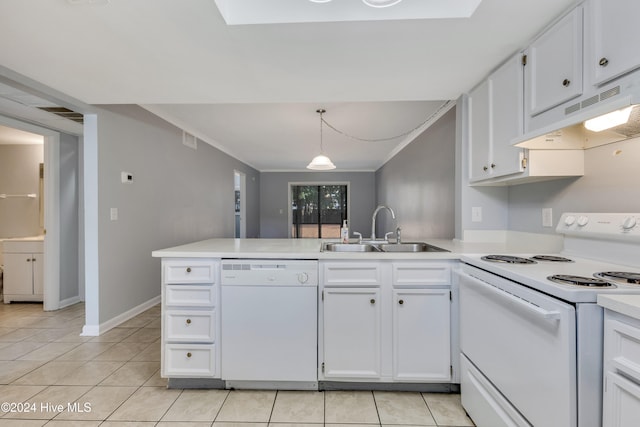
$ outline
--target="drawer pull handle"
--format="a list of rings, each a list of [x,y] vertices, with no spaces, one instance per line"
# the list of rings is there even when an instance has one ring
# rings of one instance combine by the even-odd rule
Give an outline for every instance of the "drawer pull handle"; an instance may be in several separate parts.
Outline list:
[[[370,302],[371,304],[375,304],[375,299],[371,299]]]
[[[397,302],[401,305],[405,304],[404,303],[404,299],[403,301],[402,299]]]
[[[186,324],[191,324],[191,319],[186,319]]]
[[[187,358],[191,358],[192,356],[192,354],[193,353],[189,352],[186,354]]]
[[[570,85],[571,81],[568,79],[564,79],[562,83],[562,84],[564,87],[568,87]]]
[[[191,267],[187,267],[186,271],[187,273],[191,273],[192,270]]]

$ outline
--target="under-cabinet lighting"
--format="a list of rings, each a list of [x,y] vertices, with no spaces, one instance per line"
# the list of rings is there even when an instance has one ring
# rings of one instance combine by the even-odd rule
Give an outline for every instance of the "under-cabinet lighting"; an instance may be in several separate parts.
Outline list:
[[[585,121],[584,124],[585,128],[594,132],[599,132],[628,122],[631,111],[634,106],[629,106],[629,107],[599,116]]]

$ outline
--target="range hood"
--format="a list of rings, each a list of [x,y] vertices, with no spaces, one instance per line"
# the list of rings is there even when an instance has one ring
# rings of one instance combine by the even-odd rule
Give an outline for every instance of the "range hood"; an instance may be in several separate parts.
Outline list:
[[[640,78],[640,71],[638,75],[615,85],[611,85],[590,96],[584,96],[574,103],[568,103],[564,110],[564,117],[550,125],[522,135],[511,141],[513,146],[530,149],[587,149],[635,137],[640,137]],[[585,126],[585,121],[624,109],[630,109],[629,117],[627,122],[598,132],[588,130]]]

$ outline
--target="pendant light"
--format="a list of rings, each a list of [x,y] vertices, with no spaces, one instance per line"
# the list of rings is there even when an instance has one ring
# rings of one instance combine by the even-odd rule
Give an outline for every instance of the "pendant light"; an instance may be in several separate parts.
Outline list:
[[[323,109],[319,109],[315,111],[320,115],[320,154],[312,159],[312,161],[307,165],[307,169],[316,170],[331,170],[337,168],[328,157],[324,155],[323,146],[323,136],[322,131],[323,119],[322,115],[327,111]]]

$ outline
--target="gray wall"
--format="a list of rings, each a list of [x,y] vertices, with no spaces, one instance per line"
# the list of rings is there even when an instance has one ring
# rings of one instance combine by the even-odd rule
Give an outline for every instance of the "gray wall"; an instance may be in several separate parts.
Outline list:
[[[34,199],[26,198],[14,198],[0,199],[0,238],[32,236],[43,234],[43,230],[40,226],[39,214],[39,164],[43,162],[44,152],[43,145],[0,145],[0,193],[9,194],[21,194],[36,193],[38,198]]]
[[[154,250],[214,237],[234,237],[234,168],[247,175],[247,236],[255,236],[259,227],[258,208],[259,176],[257,171],[203,142],[198,141],[198,149],[194,150],[183,145],[181,130],[137,106],[104,106],[98,110],[98,153],[99,319],[102,323],[160,295],[160,260],[150,257]],[[122,170],[133,174],[133,184],[122,184],[120,177]],[[110,208],[119,208],[118,221],[110,221]]]
[[[350,210],[348,215],[350,219],[350,233],[356,231],[361,232],[366,238],[370,234],[371,216],[375,207],[375,173],[371,172],[263,172],[260,179],[260,238],[288,238],[288,212],[289,208],[288,201],[289,183],[294,182],[317,183],[350,182]]]
[[[79,200],[80,190],[79,185],[80,181],[79,160],[79,142],[77,137],[64,134],[60,134],[59,158],[60,166],[59,186],[60,206],[60,249],[59,253],[60,259],[60,300],[63,301],[80,296],[79,279]]]
[[[455,162],[456,130],[456,111],[454,107],[377,171],[376,176],[377,202],[392,207],[396,213],[397,223],[402,229],[403,240],[426,238],[453,238],[455,231],[454,219],[455,203]],[[385,221],[379,221],[376,233],[381,236],[385,231],[393,231],[396,227],[388,214],[381,214],[380,219],[384,217]]]
[[[640,138],[637,138],[587,150],[585,154],[585,173],[584,177],[520,185],[509,187],[509,230],[543,233],[553,233],[562,212],[640,212],[640,194],[638,164],[640,157]],[[553,208],[554,227],[542,227],[542,208]]]

